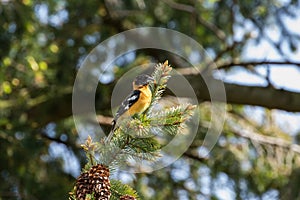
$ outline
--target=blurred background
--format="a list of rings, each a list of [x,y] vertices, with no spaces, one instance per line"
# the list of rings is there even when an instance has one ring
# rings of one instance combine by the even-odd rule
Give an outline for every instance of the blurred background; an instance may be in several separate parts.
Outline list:
[[[0,0],[0,173],[0,199],[67,199],[75,181],[86,161],[72,117],[72,89],[77,72],[83,60],[93,48],[106,39],[120,32],[138,27],[150,26],[167,28],[181,32],[196,40],[203,46],[218,68],[220,73],[211,72],[215,79],[224,81],[227,98],[227,116],[223,131],[217,143],[208,156],[203,156],[200,150],[210,119],[210,104],[208,94],[201,93],[201,89],[196,81],[191,81],[200,103],[201,116],[198,133],[193,143],[180,159],[168,167],[149,174],[133,174],[119,172],[113,176],[136,189],[142,199],[216,199],[220,200],[243,199],[261,199],[265,200],[288,199],[300,199],[300,44],[300,2],[292,0],[241,1],[231,0],[162,0],[158,1],[132,0],[125,1],[117,0],[98,1],[56,0],[42,1],[32,0]],[[109,130],[112,113],[110,104],[112,89],[118,78],[132,67],[151,62],[162,62],[167,59],[174,68],[188,69],[189,65],[169,52],[148,49],[144,49],[119,58],[114,67],[99,83],[95,101],[100,124],[105,130]],[[190,81],[194,78],[185,73]]]

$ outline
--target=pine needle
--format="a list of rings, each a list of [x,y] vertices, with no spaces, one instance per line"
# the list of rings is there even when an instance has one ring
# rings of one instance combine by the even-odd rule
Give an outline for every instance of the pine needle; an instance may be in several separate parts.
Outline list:
[[[183,126],[186,121],[190,118],[194,111],[195,106],[188,104],[170,108],[167,108],[160,111],[154,111],[153,107],[158,101],[162,97],[163,93],[167,87],[167,83],[169,79],[172,68],[168,63],[168,60],[163,63],[157,64],[152,75],[155,83],[150,86],[152,90],[152,100],[150,106],[145,115],[135,117],[122,120],[119,124],[110,143],[106,144],[102,141],[98,142],[93,142],[90,136],[82,146],[86,153],[88,162],[83,170],[83,172],[89,169],[96,164],[102,164],[109,166],[110,170],[118,169],[121,166],[126,164],[129,160],[133,160],[136,162],[146,160],[151,162],[156,160],[161,156],[160,153],[161,145],[155,136],[157,132],[169,135],[175,135],[179,132],[179,128]],[[137,195],[135,191],[127,185],[123,184],[119,181],[112,180],[111,185],[112,199],[119,199],[120,196],[127,194],[137,198]]]
[[[170,77],[170,73],[172,69],[172,68],[168,63],[168,61],[165,61],[162,65],[162,63],[157,64],[153,73],[152,76],[154,80],[154,83],[149,87],[153,88],[152,93],[153,94],[152,100],[150,106],[149,112],[151,112],[153,105],[155,105],[162,96],[167,86],[167,82]]]
[[[124,185],[121,181],[115,180],[111,180],[111,189],[112,195],[110,199],[111,200],[119,200],[121,196],[125,195],[126,194],[135,197],[137,199],[139,199],[137,192],[129,186],[125,184]]]

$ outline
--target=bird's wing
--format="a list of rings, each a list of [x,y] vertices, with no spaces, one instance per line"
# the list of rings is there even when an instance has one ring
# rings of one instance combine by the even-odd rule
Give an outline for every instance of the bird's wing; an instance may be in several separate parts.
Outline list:
[[[110,142],[110,141],[113,136],[116,124],[118,118],[128,110],[134,103],[138,101],[141,92],[138,90],[133,90],[130,95],[125,98],[121,104],[112,123],[112,127],[110,132],[105,141],[106,144]]]
[[[130,108],[134,103],[138,101],[141,92],[139,90],[135,90],[128,96],[127,96],[121,104],[121,105],[118,110],[116,114],[115,119],[116,120]]]

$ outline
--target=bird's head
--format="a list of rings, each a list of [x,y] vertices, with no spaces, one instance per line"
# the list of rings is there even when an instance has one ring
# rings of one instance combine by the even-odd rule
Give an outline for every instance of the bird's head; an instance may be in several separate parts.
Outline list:
[[[140,74],[142,75],[138,75],[135,79],[133,83],[133,87],[134,89],[138,89],[149,85],[152,82],[154,82],[154,80],[151,76],[144,74]]]

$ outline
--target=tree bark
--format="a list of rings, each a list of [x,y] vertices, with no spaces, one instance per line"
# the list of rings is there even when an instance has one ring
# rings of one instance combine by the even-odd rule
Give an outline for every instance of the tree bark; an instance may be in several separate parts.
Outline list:
[[[260,106],[271,109],[278,109],[287,111],[292,112],[300,112],[300,93],[298,93],[281,89],[277,89],[273,87],[266,87],[254,86],[240,85],[229,83],[223,82],[225,90],[226,96],[226,103],[247,105]],[[207,84],[204,80],[200,75],[195,75],[187,75],[185,76],[192,86],[197,96],[198,100],[204,100],[206,101],[211,100],[208,89]],[[210,88],[215,91],[219,90],[220,80],[210,78],[208,82]],[[217,100],[222,100],[221,98]]]
[[[259,106],[271,109],[279,109],[291,112],[300,112],[300,93],[293,92],[280,89],[276,89],[272,87],[264,87],[240,85],[223,82],[227,99],[220,98],[215,100],[224,102],[226,103]],[[36,122],[38,126],[42,126],[50,122],[55,122],[72,115],[72,94],[66,94],[60,97],[54,97],[34,106],[27,111],[29,121]],[[210,90],[215,92],[221,89],[217,87],[223,83],[219,80],[211,78],[206,83],[200,75],[193,74],[189,74],[184,76],[189,82],[194,90],[199,102],[204,101],[210,101],[211,97],[207,85],[209,85]],[[98,114],[108,115],[107,109],[110,108],[108,98],[96,99],[96,109]],[[182,94],[178,94],[179,97],[186,97],[184,91]],[[172,81],[171,77],[170,81]]]

